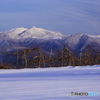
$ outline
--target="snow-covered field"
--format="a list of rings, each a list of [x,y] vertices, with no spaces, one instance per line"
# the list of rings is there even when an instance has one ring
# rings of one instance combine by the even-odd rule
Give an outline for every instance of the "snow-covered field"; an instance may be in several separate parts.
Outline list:
[[[100,100],[100,66],[96,66],[97,65],[93,66],[77,67],[70,67],[52,68],[47,68],[27,69],[9,70],[0,70],[0,100]],[[97,92],[98,94],[98,96],[71,96],[70,92],[73,92]]]

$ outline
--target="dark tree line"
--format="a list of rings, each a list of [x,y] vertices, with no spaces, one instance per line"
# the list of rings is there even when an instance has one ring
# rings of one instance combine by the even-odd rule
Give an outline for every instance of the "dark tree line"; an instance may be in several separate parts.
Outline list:
[[[7,58],[6,64],[5,64],[1,62],[0,67],[1,69],[5,68],[3,69],[16,68],[14,69],[21,68],[40,68],[51,67],[55,67],[72,66],[79,66],[92,65],[96,65],[100,64],[100,52],[99,52],[96,50],[91,46],[87,46],[87,48],[83,51],[85,52],[81,52],[77,55],[76,55],[69,50],[65,45],[62,50],[57,51],[56,53],[52,52],[52,49],[50,53],[51,54],[47,54],[43,53],[41,49],[39,48],[35,48],[20,50],[15,51],[17,52],[0,52],[5,56],[6,54],[6,60]]]

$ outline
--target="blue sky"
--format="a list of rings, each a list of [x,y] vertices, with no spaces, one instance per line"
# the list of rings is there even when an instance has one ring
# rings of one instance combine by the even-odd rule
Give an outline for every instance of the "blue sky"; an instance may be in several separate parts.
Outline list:
[[[74,33],[83,33],[95,35],[100,35],[100,0],[0,0],[0,31],[6,31],[15,28],[21,27],[30,28],[33,26],[41,28],[44,28],[53,31],[58,31],[66,35],[70,35]]]

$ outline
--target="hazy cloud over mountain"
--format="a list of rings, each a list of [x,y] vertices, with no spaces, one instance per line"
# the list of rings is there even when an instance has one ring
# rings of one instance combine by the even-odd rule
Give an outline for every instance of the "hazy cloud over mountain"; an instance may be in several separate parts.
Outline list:
[[[100,34],[100,0],[61,0],[23,0],[25,1],[19,0],[4,0],[0,1],[0,31],[5,31],[13,28],[20,27],[24,27],[29,28],[33,26],[39,27],[54,31],[58,31],[66,35],[69,35],[75,33],[82,33],[93,34],[95,35]]]

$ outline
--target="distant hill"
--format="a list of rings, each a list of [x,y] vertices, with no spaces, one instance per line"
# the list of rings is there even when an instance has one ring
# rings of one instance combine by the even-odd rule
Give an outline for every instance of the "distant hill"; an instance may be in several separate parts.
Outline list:
[[[50,52],[52,48],[52,51],[56,51],[63,48],[64,45],[66,45],[71,51],[75,53],[79,53],[85,50],[86,47],[90,45],[97,50],[100,51],[100,36],[96,36],[84,34],[78,34],[80,33],[73,34],[69,36],[66,36],[62,34],[59,32],[53,32],[45,29],[33,27],[29,29],[25,28],[19,28],[11,29],[10,31],[0,32],[0,51],[10,51],[18,49],[30,48],[37,47],[41,48],[42,50],[46,52]]]

